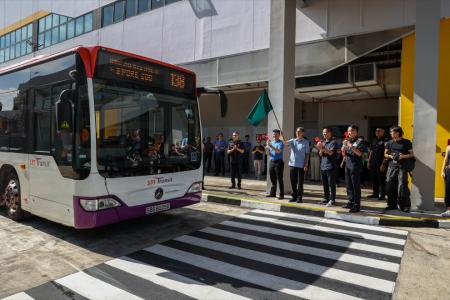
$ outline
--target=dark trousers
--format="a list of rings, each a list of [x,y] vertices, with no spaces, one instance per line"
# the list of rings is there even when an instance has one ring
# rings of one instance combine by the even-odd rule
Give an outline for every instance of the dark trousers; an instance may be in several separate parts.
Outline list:
[[[448,166],[447,169],[445,171],[445,203],[446,207],[450,207],[450,169]]]
[[[402,169],[398,166],[394,165],[390,165],[387,172],[386,179],[386,189],[388,194],[388,198],[387,202],[389,207],[394,208],[398,206],[402,209],[411,207],[410,196],[410,192],[408,186],[408,173]]]
[[[236,185],[236,178],[237,180],[237,185],[239,188],[241,185],[241,181],[242,175],[241,164],[237,163],[231,163],[231,182],[233,187],[235,187]]]
[[[328,201],[332,200],[331,201],[335,202],[336,194],[336,177],[337,173],[335,169],[331,169],[333,170],[321,170],[321,174],[324,191],[324,199]]]
[[[215,175],[219,175],[221,172],[223,177],[225,173],[225,153],[223,152],[216,152],[215,157]]]
[[[212,157],[212,153],[205,153],[204,156],[204,167],[206,168],[207,172],[210,172]]]
[[[345,170],[346,187],[347,191],[347,195],[348,201],[355,204],[356,205],[360,205],[361,193],[361,169],[357,168],[355,169],[351,169],[346,167]]]
[[[244,153],[243,156],[242,168],[242,172],[245,174],[248,174],[249,172],[249,155],[250,157],[249,153]]]
[[[371,176],[373,187],[373,194],[376,195],[383,197],[386,195],[385,189],[386,173],[380,170],[380,166],[376,165],[371,168]]]
[[[292,190],[292,195],[294,199],[301,199],[303,198],[304,188],[304,179],[305,175],[304,168],[292,167],[290,167],[290,178]]]
[[[270,162],[269,169],[269,173],[272,186],[271,188],[270,195],[274,195],[276,194],[277,186],[277,181],[279,185],[280,195],[282,197],[284,197],[284,185],[283,178],[284,166],[284,162],[281,160],[271,160]]]

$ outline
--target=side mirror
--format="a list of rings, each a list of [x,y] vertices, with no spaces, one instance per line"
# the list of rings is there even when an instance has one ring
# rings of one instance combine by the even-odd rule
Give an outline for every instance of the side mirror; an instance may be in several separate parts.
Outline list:
[[[61,92],[59,99],[55,104],[56,120],[56,127],[58,132],[63,131],[68,131],[72,132],[73,131],[75,108],[74,102],[76,95],[76,90],[66,89]]]

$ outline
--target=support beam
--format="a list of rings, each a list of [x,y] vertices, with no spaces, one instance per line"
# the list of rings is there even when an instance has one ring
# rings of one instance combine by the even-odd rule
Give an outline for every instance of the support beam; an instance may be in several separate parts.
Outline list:
[[[275,112],[282,128],[285,132],[286,136],[292,136],[294,132],[295,68],[295,38],[296,16],[296,0],[271,0],[270,38],[269,61],[269,95]],[[284,154],[285,168],[284,177],[285,189],[285,193],[290,193],[289,169],[287,165],[290,152],[285,150]],[[272,130],[278,128],[274,115],[270,112],[268,120],[268,131],[271,136]],[[270,189],[270,180],[268,175],[268,189]]]
[[[436,139],[437,113],[438,85],[439,59],[439,47],[440,13],[441,1],[416,0],[416,16],[414,86],[414,113],[413,146],[417,161],[413,176],[411,193],[412,209],[430,210],[434,210],[435,193]]]

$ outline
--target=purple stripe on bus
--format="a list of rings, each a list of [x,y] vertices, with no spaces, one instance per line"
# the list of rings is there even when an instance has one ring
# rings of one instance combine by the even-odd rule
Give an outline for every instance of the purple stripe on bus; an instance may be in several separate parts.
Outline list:
[[[75,228],[80,229],[96,228],[126,220],[148,215],[146,212],[147,208],[156,206],[167,203],[171,204],[169,209],[173,209],[194,204],[199,203],[201,199],[201,193],[192,193],[179,198],[130,207],[128,206],[116,196],[114,195],[95,197],[82,197],[74,196],[73,199]],[[80,204],[80,199],[90,199],[109,198],[113,198],[121,202],[122,206],[114,208],[92,212],[85,211]]]

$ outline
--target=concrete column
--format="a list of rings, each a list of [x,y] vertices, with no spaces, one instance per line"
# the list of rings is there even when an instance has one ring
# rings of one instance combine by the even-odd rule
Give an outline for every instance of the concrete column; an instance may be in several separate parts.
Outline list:
[[[434,209],[435,191],[436,137],[437,115],[438,84],[439,52],[440,12],[441,1],[416,0],[415,56],[414,85],[414,117],[413,146],[417,161],[413,176],[411,193],[412,209],[430,210]]]
[[[269,96],[283,131],[284,131],[287,138],[293,136],[294,132],[295,70],[295,38],[296,16],[296,0],[271,0],[270,38],[269,61]],[[291,190],[289,176],[289,169],[287,165],[290,151],[284,151],[285,170],[284,174],[285,192],[287,195]],[[278,128],[274,115],[270,112],[268,120],[268,130],[270,137],[272,134],[272,130]],[[268,175],[268,190],[270,187],[270,179]]]

